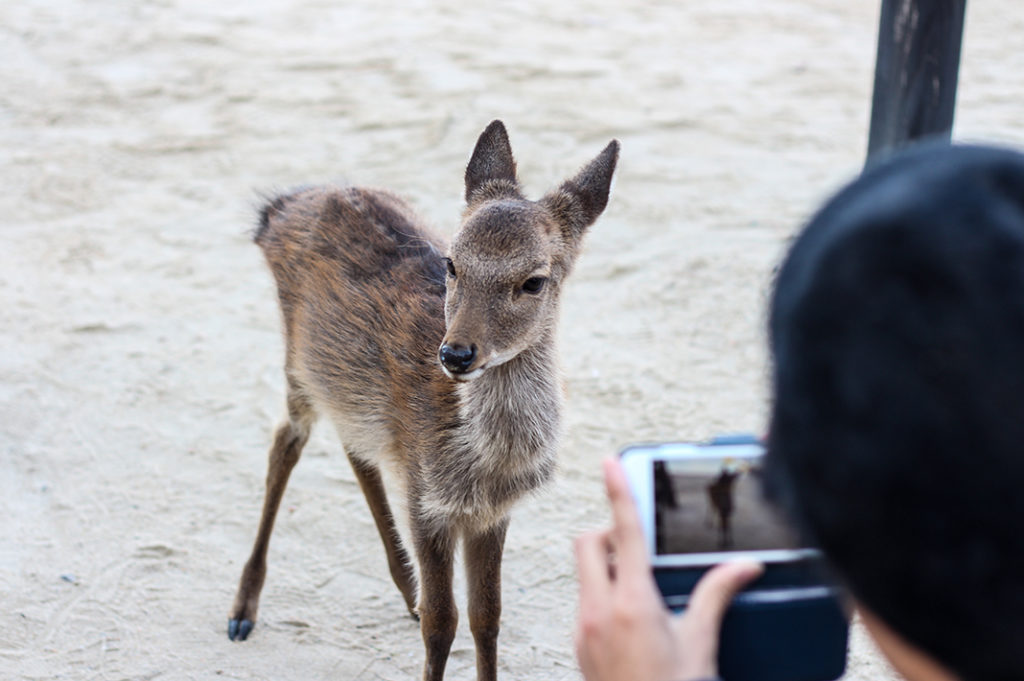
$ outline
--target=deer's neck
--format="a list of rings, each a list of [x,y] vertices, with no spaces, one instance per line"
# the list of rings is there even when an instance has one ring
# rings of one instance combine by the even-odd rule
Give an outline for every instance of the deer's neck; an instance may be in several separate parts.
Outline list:
[[[487,370],[477,379],[457,386],[459,416],[456,428],[449,432],[448,446],[431,452],[426,469],[431,484],[425,485],[417,505],[422,516],[447,526],[454,520],[468,527],[486,528],[503,521],[515,501],[538,488],[551,477],[555,469],[562,399],[553,338],[546,339],[502,365]]]
[[[477,464],[492,473],[520,481],[525,487],[535,487],[545,481],[553,471],[561,418],[562,398],[554,337],[553,333],[504,364],[487,371],[476,380],[460,386],[460,413],[466,442],[479,458]]]

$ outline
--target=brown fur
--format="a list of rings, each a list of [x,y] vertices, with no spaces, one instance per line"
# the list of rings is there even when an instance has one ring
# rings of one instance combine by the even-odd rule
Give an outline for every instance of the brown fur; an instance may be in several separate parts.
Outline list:
[[[481,134],[466,171],[467,210],[450,250],[424,227],[404,202],[388,192],[359,188],[309,188],[276,198],[265,206],[256,235],[277,284],[285,331],[288,418],[278,429],[270,451],[265,502],[255,546],[244,569],[229,622],[229,637],[244,640],[255,623],[270,534],[288,478],[319,414],[333,420],[383,540],[391,573],[411,612],[419,615],[426,651],[425,680],[441,680],[458,619],[452,593],[452,556],[459,539],[463,542],[469,590],[469,623],[477,646],[477,679],[494,680],[500,612],[500,564],[510,505],[548,480],[554,469],[561,405],[555,343],[560,288],[577,255],[584,231],[604,211],[618,152],[614,141],[578,174],[536,203],[521,196],[505,128],[496,120]],[[438,347],[472,349],[472,362],[459,367],[438,359]],[[419,580],[402,537],[403,520],[417,561]],[[385,490],[405,508],[393,514]]]

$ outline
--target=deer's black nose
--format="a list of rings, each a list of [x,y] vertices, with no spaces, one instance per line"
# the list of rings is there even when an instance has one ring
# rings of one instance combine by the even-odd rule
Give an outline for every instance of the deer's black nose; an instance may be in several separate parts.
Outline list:
[[[475,345],[467,347],[459,344],[448,344],[446,343],[441,346],[439,353],[439,358],[444,367],[453,373],[465,373],[473,362],[476,355],[476,349]]]

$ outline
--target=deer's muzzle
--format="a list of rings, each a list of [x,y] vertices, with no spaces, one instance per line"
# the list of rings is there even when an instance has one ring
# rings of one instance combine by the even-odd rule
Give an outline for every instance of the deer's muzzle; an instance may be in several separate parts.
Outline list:
[[[477,353],[475,345],[468,346],[445,343],[441,345],[439,352],[439,358],[444,368],[448,370],[451,374],[463,374],[468,371],[476,358]]]

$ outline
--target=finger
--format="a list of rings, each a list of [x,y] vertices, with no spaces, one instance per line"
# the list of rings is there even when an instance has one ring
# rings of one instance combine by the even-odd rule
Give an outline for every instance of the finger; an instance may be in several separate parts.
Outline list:
[[[608,562],[608,531],[595,531],[583,535],[576,539],[575,544],[581,608],[592,599],[603,599],[610,590],[610,580]]]
[[[619,463],[613,459],[605,459],[604,470],[607,494],[611,505],[613,520],[613,530],[619,571],[634,574],[648,573],[650,568],[646,545],[638,513],[624,473]]]
[[[714,631],[713,639],[717,641],[717,634],[726,611],[735,595],[744,587],[763,573],[764,567],[759,563],[745,560],[720,564],[704,575],[696,586],[691,596],[686,616],[697,630]]]

